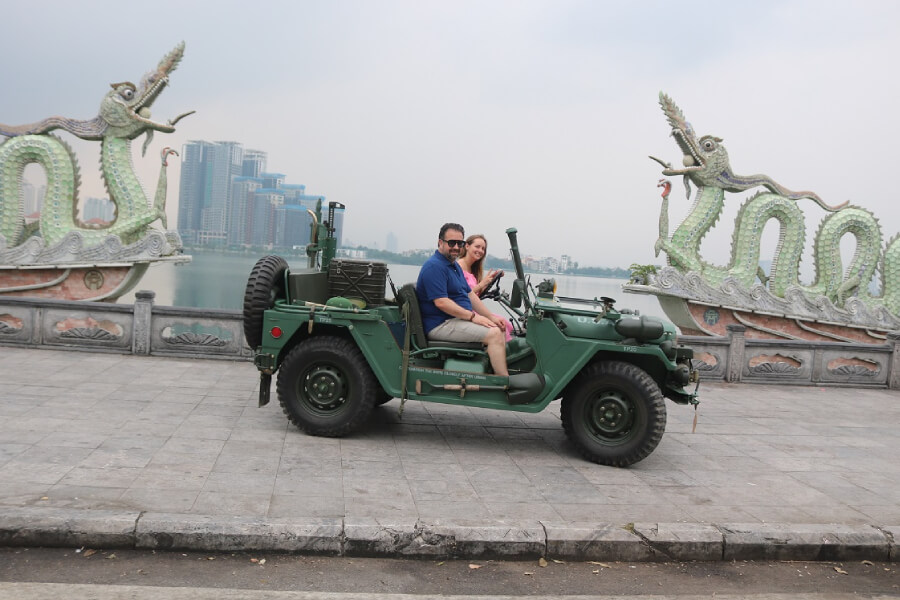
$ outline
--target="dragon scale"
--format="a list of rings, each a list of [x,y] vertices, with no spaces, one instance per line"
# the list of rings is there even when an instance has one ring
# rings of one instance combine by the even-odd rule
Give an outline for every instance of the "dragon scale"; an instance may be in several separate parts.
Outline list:
[[[871,308],[882,307],[900,316],[900,234],[891,239],[882,252],[881,226],[871,212],[858,206],[828,206],[813,192],[793,192],[764,175],[741,176],[733,173],[721,139],[710,135],[698,138],[678,107],[664,94],[660,94],[660,103],[672,128],[672,134],[683,152],[683,168],[675,168],[660,159],[652,158],[663,165],[663,174],[669,176],[682,175],[689,195],[692,182],[697,188],[694,203],[682,222],[669,237],[666,231],[668,218],[666,213],[670,185],[665,181],[664,205],[656,251],[665,250],[669,264],[684,273],[695,272],[711,285],[720,287],[728,277],[749,290],[758,276],[773,295],[784,298],[791,289],[798,289],[810,298],[824,296],[836,306],[843,307],[853,298]],[[740,192],[758,187],[767,188],[744,202],[735,220],[729,263],[723,267],[705,261],[700,254],[700,243],[718,220],[724,207],[726,192]],[[815,280],[809,285],[799,281],[799,268],[805,241],[804,216],[796,201],[804,198],[813,200],[830,213],[821,222],[814,238]],[[766,276],[759,266],[761,239],[765,225],[772,219],[779,221],[780,231],[770,275]],[[856,251],[845,270],[841,256],[840,241],[849,234],[856,238]],[[881,296],[872,295],[867,288],[879,268],[883,288]]]
[[[48,219],[53,212],[55,221],[61,216],[63,220],[71,220],[78,179],[78,172],[74,158],[69,147],[56,137],[28,135],[11,139],[0,145],[0,225],[0,233],[4,238],[8,246],[15,246],[22,242],[25,235],[25,216],[21,187],[24,170],[28,164],[37,163],[43,167],[47,175],[46,196],[44,200],[44,210]],[[68,215],[59,215],[59,206],[68,207]]]

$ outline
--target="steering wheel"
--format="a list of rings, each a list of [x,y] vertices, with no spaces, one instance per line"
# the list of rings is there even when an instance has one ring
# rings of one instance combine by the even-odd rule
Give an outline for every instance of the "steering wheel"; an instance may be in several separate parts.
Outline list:
[[[501,293],[499,287],[500,280],[503,276],[503,272],[500,272],[492,281],[481,295],[480,297],[483,299],[495,299],[500,297]]]

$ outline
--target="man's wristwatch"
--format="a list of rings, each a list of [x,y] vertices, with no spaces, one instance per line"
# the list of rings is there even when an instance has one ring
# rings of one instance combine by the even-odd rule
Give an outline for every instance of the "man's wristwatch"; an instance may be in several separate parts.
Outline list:
[[[473,321],[476,316],[477,313],[474,311],[472,311],[470,316],[469,321]]]

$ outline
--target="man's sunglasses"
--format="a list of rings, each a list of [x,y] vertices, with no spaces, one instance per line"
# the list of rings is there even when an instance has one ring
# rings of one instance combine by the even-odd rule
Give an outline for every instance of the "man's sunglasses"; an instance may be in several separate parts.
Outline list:
[[[441,240],[446,244],[451,247],[460,247],[460,248],[466,245],[466,241],[464,240]]]

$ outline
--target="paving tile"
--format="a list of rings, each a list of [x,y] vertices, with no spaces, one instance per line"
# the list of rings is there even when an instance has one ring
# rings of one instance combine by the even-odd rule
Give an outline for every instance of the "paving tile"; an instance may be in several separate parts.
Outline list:
[[[386,520],[397,518],[406,518],[417,519],[419,515],[416,507],[411,497],[404,502],[394,498],[372,497],[352,497],[344,496],[345,517],[374,517]]]
[[[123,508],[142,511],[172,513],[188,513],[193,506],[199,494],[200,490],[151,488],[137,488],[133,487],[124,491],[118,500]]]
[[[271,453],[266,456],[253,455],[249,456],[219,454],[217,459],[213,467],[213,472],[218,472],[238,474],[266,474],[274,476],[278,470],[279,462],[279,456],[275,453]]]
[[[24,452],[32,447],[32,444],[0,443],[0,467],[9,460],[20,455]]]
[[[474,501],[478,500],[478,494],[472,485],[466,482],[435,480],[416,480],[409,482],[409,489],[417,505],[421,502],[429,502],[440,501],[453,502]]]
[[[292,458],[282,455],[281,459],[278,466],[278,475],[297,478],[321,476],[329,476],[342,473],[342,464],[340,459],[326,458],[320,460],[313,457]]]
[[[410,490],[405,481],[401,481],[390,479],[377,479],[359,478],[349,479],[345,477],[343,481],[343,491],[345,498],[349,499],[356,498],[373,498],[390,499],[400,501],[412,501],[412,495]]]
[[[189,464],[183,465],[157,465],[149,464],[142,472],[130,485],[131,490],[142,489],[151,490],[155,489],[164,490],[194,490],[199,492],[203,487],[210,474],[210,469]]]
[[[404,459],[402,465],[403,472],[407,480],[411,482],[417,480],[437,480],[451,482],[461,482],[468,483],[469,479],[467,474],[462,466],[457,463],[442,463],[420,462]]]
[[[416,500],[416,506],[418,514],[421,519],[430,520],[451,519],[455,522],[461,520],[486,521],[496,517],[484,503],[477,500],[469,501],[457,501],[449,502],[445,500]]]
[[[342,459],[341,469],[345,477],[352,477],[356,476],[365,477],[383,477],[398,478],[403,476],[403,466],[399,459],[392,461],[371,461],[355,459]]]
[[[890,504],[870,505],[854,505],[852,508],[856,511],[864,514],[871,518],[870,523],[886,526],[887,524],[900,523],[900,506],[895,502]]]
[[[127,488],[142,472],[141,468],[121,467],[87,468],[79,466],[69,471],[60,481],[60,485],[95,487],[108,487]]]
[[[557,504],[524,502],[520,503],[512,502],[485,502],[485,505],[490,514],[491,520],[508,520],[512,521],[535,520],[558,522],[566,520],[560,512],[555,508]]]
[[[344,493],[344,486],[342,478],[333,474],[325,477],[310,476],[306,477],[288,477],[280,475],[274,479],[274,494],[301,497],[319,496],[330,497],[342,497]]]
[[[731,523],[756,523],[761,521],[747,512],[741,507],[720,505],[716,504],[702,504],[690,505],[680,504],[677,506],[683,506],[689,522],[712,524]]]
[[[47,435],[36,444],[40,446],[66,447],[73,448],[89,448],[94,449],[99,447],[108,437],[108,433],[99,433],[90,431],[84,432],[54,431]]]
[[[0,504],[16,506],[26,506],[46,495],[49,489],[51,489],[53,484],[34,482],[29,482],[9,480],[4,480],[2,485],[0,485]]]
[[[501,483],[481,482],[473,482],[472,484],[478,495],[481,498],[486,502],[543,502],[544,498],[539,490],[531,483],[523,483],[505,482]]]
[[[75,485],[68,485],[63,482],[53,486],[43,495],[47,497],[46,506],[61,508],[69,508],[85,510],[111,509],[120,508],[119,499],[125,491],[125,487],[99,487]]]
[[[113,450],[101,448],[91,453],[89,456],[79,463],[78,467],[97,468],[103,469],[108,468],[120,468],[124,467],[137,468],[143,468],[152,460],[153,456],[156,451],[153,449],[131,449]]]
[[[251,516],[264,516],[268,513],[271,494],[253,494],[209,492],[201,491],[190,511],[192,513],[208,515]]]
[[[283,518],[294,519],[315,517],[320,518],[344,518],[345,512],[344,499],[340,496],[333,497],[325,496],[301,496],[286,494],[276,494],[271,497],[267,516],[271,518]]]
[[[6,486],[9,482],[54,484],[60,481],[67,473],[73,469],[75,465],[45,464],[23,461],[16,457],[0,467],[0,481]]]

